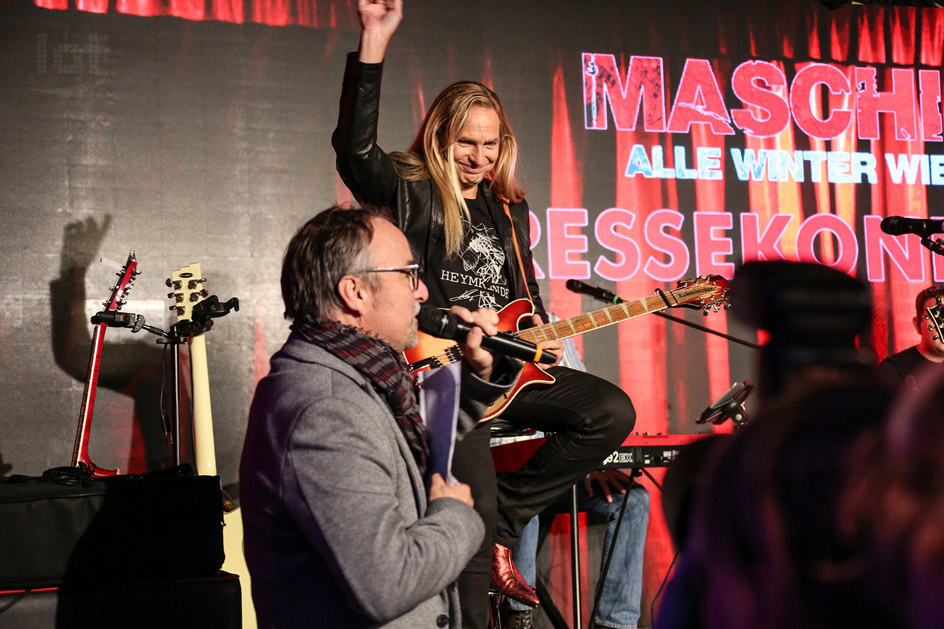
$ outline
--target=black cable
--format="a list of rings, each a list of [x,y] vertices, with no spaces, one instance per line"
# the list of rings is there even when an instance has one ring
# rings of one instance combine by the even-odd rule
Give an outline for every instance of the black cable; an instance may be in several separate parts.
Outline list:
[[[4,606],[0,607],[0,614],[6,611],[12,607],[21,600],[23,599],[28,592],[24,591],[18,595],[11,601]]]

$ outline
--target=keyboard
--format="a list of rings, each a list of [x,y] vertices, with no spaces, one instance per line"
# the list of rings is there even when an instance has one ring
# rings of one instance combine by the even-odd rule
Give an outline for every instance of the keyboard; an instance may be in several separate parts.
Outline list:
[[[618,448],[603,461],[599,469],[629,468],[666,467],[673,461],[686,446],[713,433],[699,434],[653,435],[632,435]]]
[[[628,437],[623,444],[601,462],[598,469],[664,467],[671,463],[687,445],[702,438],[710,436],[715,433],[693,434],[660,435],[637,434]],[[544,442],[544,437],[520,438],[512,442],[493,446],[491,450],[497,473],[507,472],[520,468],[524,463]]]

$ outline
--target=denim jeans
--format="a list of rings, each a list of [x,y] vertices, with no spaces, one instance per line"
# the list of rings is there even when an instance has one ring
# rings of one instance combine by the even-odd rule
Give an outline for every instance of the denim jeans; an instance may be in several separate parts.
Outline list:
[[[497,479],[489,447],[488,426],[475,428],[456,444],[452,472],[458,480],[470,485],[476,510],[486,523],[486,533],[482,548],[470,561],[458,580],[464,629],[480,629],[488,626],[488,594],[492,541],[513,548],[517,541],[519,531],[536,515],[542,512],[575,483],[597,467],[631,433],[635,420],[635,412],[628,396],[612,383],[586,373],[558,366],[548,370],[558,381],[549,388],[527,388],[520,393],[502,415],[503,419],[521,428],[531,428],[553,433],[519,470],[502,474]]]
[[[643,559],[649,512],[650,497],[645,488],[633,482],[627,489],[627,504],[597,611],[596,624],[621,629],[636,629],[641,612],[641,602]],[[514,561],[525,580],[533,586],[536,581],[536,557],[540,541],[545,537],[557,512],[569,510],[570,492],[543,514],[532,519],[521,533],[514,554]],[[595,484],[593,497],[588,495],[581,481],[578,486],[578,509],[604,516],[607,521],[601,567],[601,572],[613,538],[623,498],[623,494],[614,494],[611,504]],[[510,599],[510,607],[518,611],[530,608]]]

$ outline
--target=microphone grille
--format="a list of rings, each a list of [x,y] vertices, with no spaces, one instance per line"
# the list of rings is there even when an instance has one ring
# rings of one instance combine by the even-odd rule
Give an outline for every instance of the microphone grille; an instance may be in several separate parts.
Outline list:
[[[450,338],[455,332],[457,325],[456,317],[452,316],[448,312],[432,307],[421,307],[419,314],[417,315],[418,327],[422,332],[438,338]]]
[[[575,279],[571,279],[566,281],[566,288],[573,292],[580,292],[583,283],[580,281]]]
[[[902,235],[907,233],[907,220],[899,216],[890,216],[892,217],[887,217],[881,221],[880,227],[883,232],[892,235]]]

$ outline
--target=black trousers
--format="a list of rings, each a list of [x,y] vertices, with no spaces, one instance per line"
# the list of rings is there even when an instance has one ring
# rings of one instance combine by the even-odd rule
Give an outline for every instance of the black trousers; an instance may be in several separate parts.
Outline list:
[[[549,387],[525,389],[500,417],[516,426],[553,433],[521,469],[496,476],[489,446],[488,425],[477,427],[456,444],[453,463],[453,473],[457,479],[470,485],[476,510],[485,522],[486,534],[483,545],[459,577],[459,590],[464,628],[487,628],[488,620],[487,598],[493,541],[512,548],[522,528],[585,475],[599,466],[603,459],[621,444],[635,424],[635,413],[631,400],[620,388],[596,376],[562,367],[555,367],[548,370],[558,381]]]

